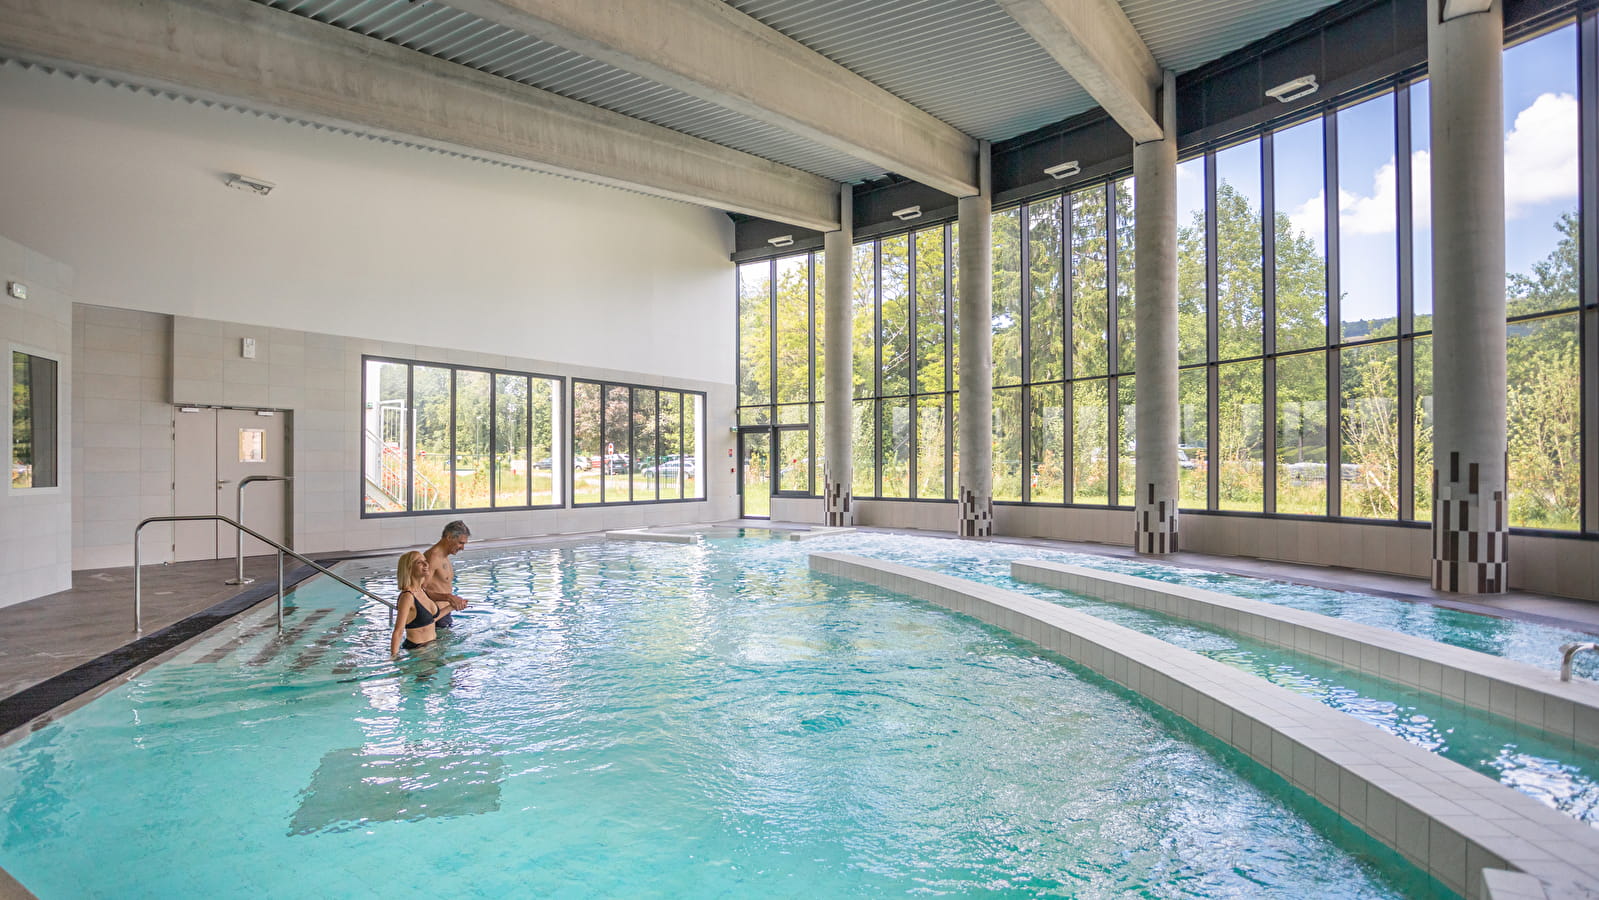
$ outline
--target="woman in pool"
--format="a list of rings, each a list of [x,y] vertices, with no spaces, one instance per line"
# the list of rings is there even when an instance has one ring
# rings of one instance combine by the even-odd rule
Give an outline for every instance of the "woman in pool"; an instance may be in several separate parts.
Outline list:
[[[394,631],[391,637],[391,656],[397,656],[401,648],[412,650],[432,643],[436,638],[435,620],[442,614],[439,605],[429,598],[423,588],[431,566],[420,551],[410,551],[401,556],[397,569],[397,578],[400,590],[398,597]]]

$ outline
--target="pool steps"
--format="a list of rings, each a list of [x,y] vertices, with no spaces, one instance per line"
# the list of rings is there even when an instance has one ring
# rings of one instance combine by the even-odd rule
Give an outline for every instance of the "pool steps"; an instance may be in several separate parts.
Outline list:
[[[872,585],[972,616],[1060,654],[1156,702],[1257,761],[1467,898],[1577,897],[1599,895],[1599,832],[1491,779],[1266,680],[1116,624],[1036,598],[934,572],[841,553],[811,553],[808,559],[812,572]]]
[[[1371,626],[1260,601],[1123,574],[1044,561],[1013,561],[1010,575],[1016,580],[1143,609],[1222,629],[1457,702],[1594,747],[1599,747],[1599,684],[1582,679],[1562,683],[1556,673],[1532,665]]]

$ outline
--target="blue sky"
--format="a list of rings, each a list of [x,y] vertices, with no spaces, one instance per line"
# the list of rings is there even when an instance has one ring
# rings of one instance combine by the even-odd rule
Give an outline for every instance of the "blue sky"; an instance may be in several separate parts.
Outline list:
[[[1568,26],[1507,50],[1504,57],[1507,229],[1507,273],[1527,272],[1559,241],[1553,225],[1563,211],[1576,209],[1578,186],[1577,60],[1575,26]],[[1397,269],[1394,116],[1394,95],[1385,94],[1339,112],[1339,213],[1344,321],[1395,315]],[[1276,205],[1302,230],[1321,244],[1325,205],[1319,121],[1280,131],[1274,139]],[[1412,87],[1412,168],[1415,202],[1417,311],[1429,311],[1431,285],[1427,254],[1430,214],[1430,175],[1427,84]],[[1261,205],[1257,141],[1217,153],[1217,175]],[[1203,169],[1196,159],[1179,167],[1179,223],[1188,225],[1203,196]]]

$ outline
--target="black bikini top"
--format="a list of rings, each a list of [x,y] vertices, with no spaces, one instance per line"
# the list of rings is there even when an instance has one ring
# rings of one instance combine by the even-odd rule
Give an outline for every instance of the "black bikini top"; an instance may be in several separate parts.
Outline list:
[[[425,627],[434,624],[439,615],[438,609],[428,610],[419,602],[420,593],[412,591],[407,591],[413,596],[413,617],[406,625],[407,630]]]

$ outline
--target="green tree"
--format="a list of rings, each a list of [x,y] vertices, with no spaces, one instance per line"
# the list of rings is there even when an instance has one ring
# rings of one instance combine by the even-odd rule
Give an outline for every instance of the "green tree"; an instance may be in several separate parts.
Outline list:
[[[1507,330],[1507,397],[1509,469],[1509,524],[1530,527],[1575,530],[1580,527],[1581,491],[1581,371],[1578,314],[1574,311],[1579,303],[1579,225],[1575,212],[1566,212],[1554,225],[1561,238],[1547,257],[1533,265],[1531,273],[1511,275],[1507,288],[1507,312],[1512,315],[1565,310],[1573,311],[1511,324]]]

